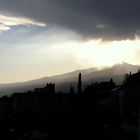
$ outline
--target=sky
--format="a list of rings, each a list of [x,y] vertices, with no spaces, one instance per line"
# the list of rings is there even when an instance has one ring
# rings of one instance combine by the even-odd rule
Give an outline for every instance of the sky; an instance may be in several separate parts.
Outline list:
[[[140,0],[73,0],[75,1],[67,0],[0,0],[0,83],[9,83],[26,81],[39,78],[46,76],[50,76],[64,73],[80,69],[93,67],[102,68],[112,66],[119,63],[125,62],[140,66],[140,15],[139,17],[140,9]]]

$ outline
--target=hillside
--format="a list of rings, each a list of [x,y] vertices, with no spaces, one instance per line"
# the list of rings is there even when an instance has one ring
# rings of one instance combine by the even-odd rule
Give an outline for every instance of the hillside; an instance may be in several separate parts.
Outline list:
[[[110,80],[108,79],[113,78],[116,83],[120,85],[124,79],[124,76],[125,74],[130,72],[135,73],[138,71],[139,67],[140,66],[137,66],[125,63],[121,63],[123,64],[119,64],[112,66],[114,67],[110,67],[100,70],[96,69],[98,68],[94,68],[79,70],[68,73],[65,73],[65,74],[48,77],[45,77],[38,79],[25,82],[9,84],[0,84],[0,96],[6,95],[10,95],[15,92],[24,92],[28,90],[33,90],[34,88],[43,87],[44,87],[46,83],[52,82],[56,84],[56,91],[59,91],[68,92],[69,90],[70,85],[74,85],[75,91],[77,90],[76,84],[77,86],[77,81],[78,73],[81,72],[82,74],[82,76],[83,86],[88,84],[92,82],[96,82]]]

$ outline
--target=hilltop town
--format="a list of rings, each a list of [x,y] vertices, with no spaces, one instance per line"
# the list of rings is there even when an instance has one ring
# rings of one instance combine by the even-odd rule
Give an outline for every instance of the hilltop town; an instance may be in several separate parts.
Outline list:
[[[138,129],[139,111],[140,103],[139,105],[140,94],[139,96],[140,88],[140,72],[137,73],[133,74],[126,74],[124,82],[121,86],[117,86],[114,82],[112,78],[108,81],[105,81],[92,83],[83,88],[82,83],[82,73],[79,73],[77,80],[77,89],[74,89],[73,85],[70,85],[69,92],[70,93],[58,92],[55,91],[55,83],[47,83],[45,87],[41,88],[37,88],[33,90],[22,93],[13,93],[10,97],[4,96],[0,98],[0,139],[7,139],[12,138],[16,140],[21,139],[35,139],[39,140],[48,136],[65,136],[69,137],[78,136],[89,136],[95,139],[105,138],[113,140],[116,139],[138,139]]]

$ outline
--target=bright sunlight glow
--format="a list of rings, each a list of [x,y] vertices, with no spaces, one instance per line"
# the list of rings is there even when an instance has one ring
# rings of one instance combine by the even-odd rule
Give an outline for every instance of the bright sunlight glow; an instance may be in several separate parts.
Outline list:
[[[136,40],[132,41],[133,40],[114,41],[108,42],[104,42],[101,40],[89,40],[91,41],[83,42],[69,42],[62,44],[61,43],[61,47],[66,48],[72,51],[79,61],[80,64],[80,62],[86,65],[86,67],[94,66],[100,68],[108,66],[111,66],[115,64],[120,63],[124,61],[129,63],[138,64],[139,64],[139,61],[137,57],[135,57],[138,51],[139,50],[140,50],[139,46],[140,44],[140,40]]]

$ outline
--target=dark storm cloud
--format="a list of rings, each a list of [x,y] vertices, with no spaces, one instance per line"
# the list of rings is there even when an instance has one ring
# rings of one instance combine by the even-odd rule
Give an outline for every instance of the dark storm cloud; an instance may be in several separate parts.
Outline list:
[[[55,25],[64,27],[65,28],[75,31],[81,35],[86,38],[98,38],[102,37],[102,38],[111,40],[118,39],[134,39],[136,31],[137,32],[139,32],[140,28],[140,1],[138,0],[73,0],[75,1],[69,0],[0,0],[0,9],[1,13],[5,13],[13,15],[28,17],[39,21],[44,22],[51,26]]]

